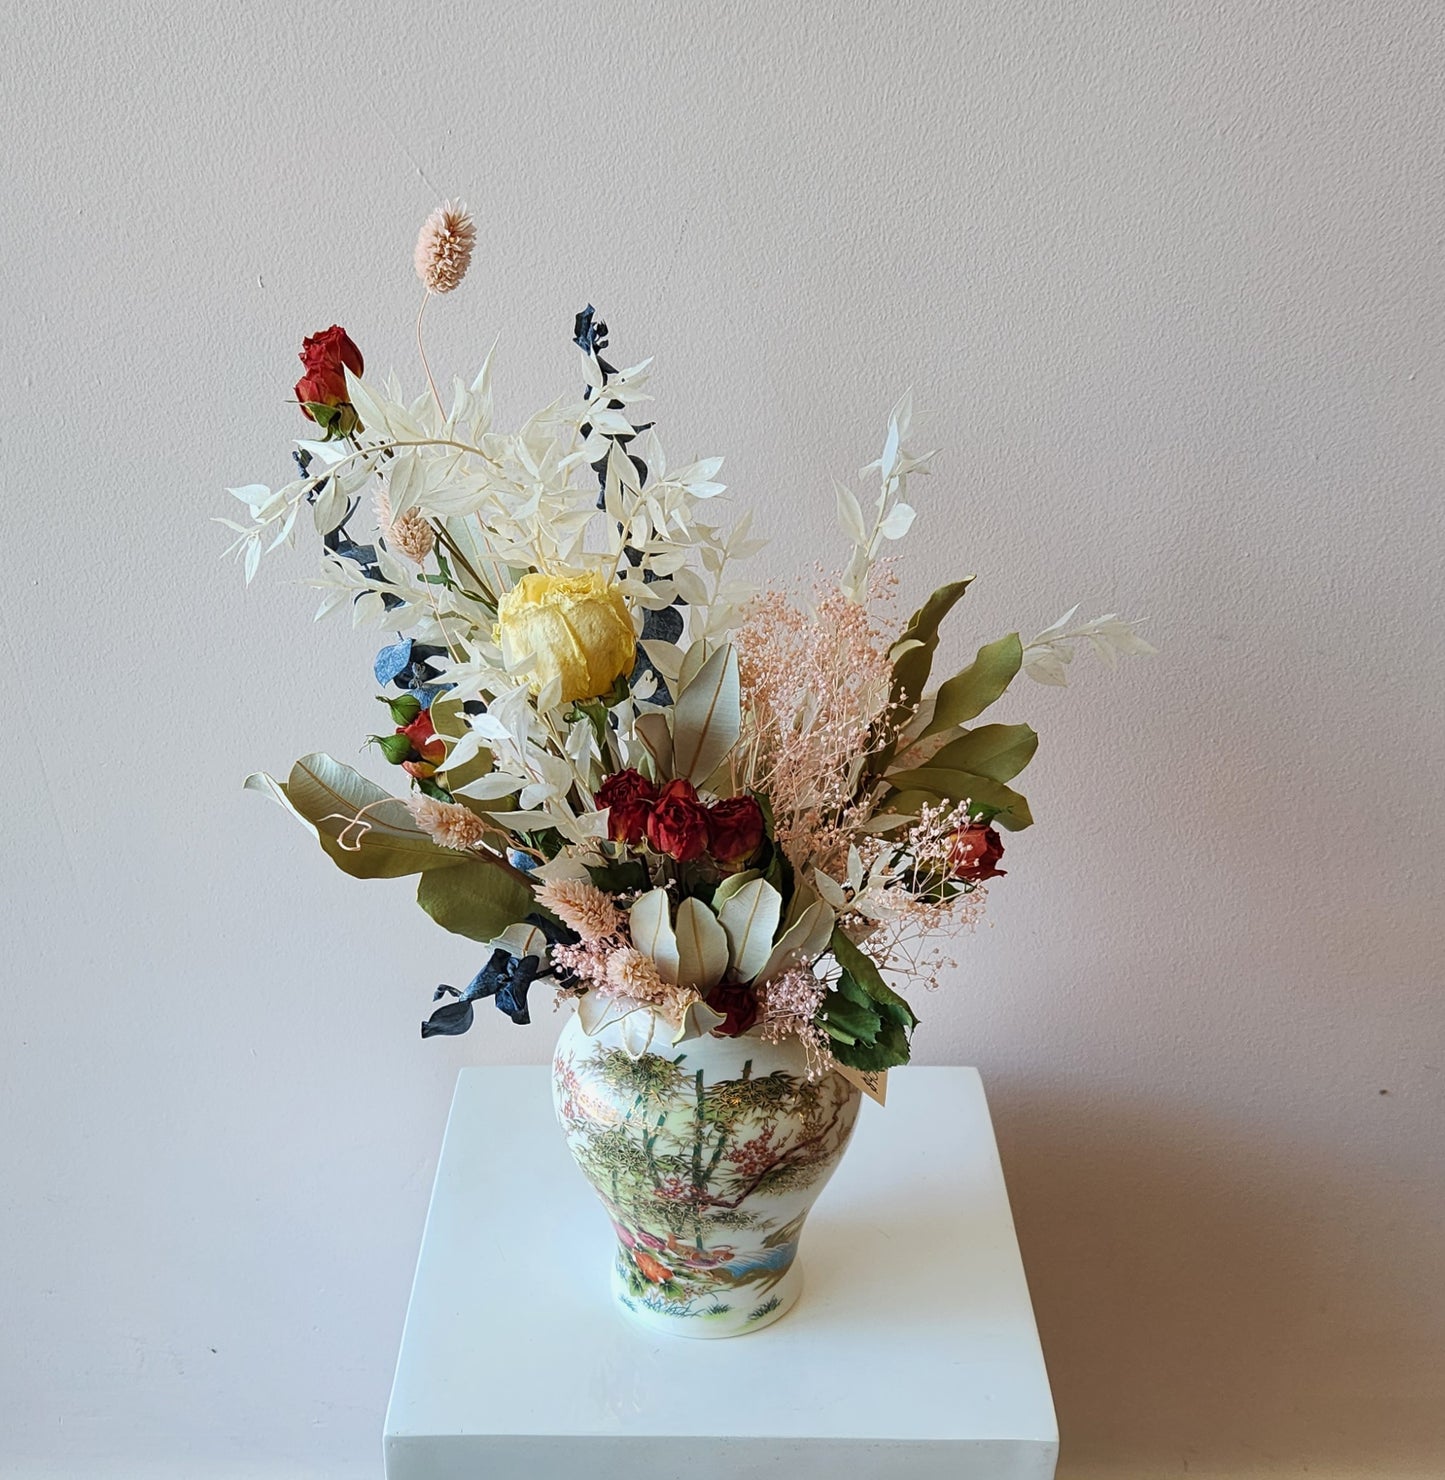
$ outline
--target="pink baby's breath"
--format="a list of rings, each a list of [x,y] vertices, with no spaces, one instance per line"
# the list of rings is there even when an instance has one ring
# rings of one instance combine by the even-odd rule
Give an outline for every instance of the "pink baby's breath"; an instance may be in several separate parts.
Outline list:
[[[776,1045],[789,1036],[797,1036],[805,1050],[808,1078],[816,1080],[833,1067],[833,1058],[827,1047],[827,1037],[814,1022],[826,991],[826,984],[808,968],[796,967],[777,976],[758,987],[761,1037]]]
[[[885,714],[892,677],[888,638],[866,607],[833,590],[821,596],[811,614],[775,589],[758,598],[749,609],[735,641],[750,720],[743,751],[752,789],[769,797],[777,823],[778,841],[795,869],[818,868],[836,877],[845,869],[848,849],[868,809],[859,799],[860,782],[868,755],[890,739]]]

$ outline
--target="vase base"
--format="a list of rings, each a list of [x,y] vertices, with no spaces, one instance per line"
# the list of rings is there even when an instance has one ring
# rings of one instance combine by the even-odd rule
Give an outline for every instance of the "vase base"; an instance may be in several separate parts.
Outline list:
[[[803,1280],[800,1261],[795,1260],[768,1289],[752,1285],[732,1290],[721,1284],[716,1290],[689,1300],[669,1300],[663,1290],[639,1289],[636,1275],[630,1275],[620,1261],[614,1264],[612,1280],[613,1295],[626,1319],[651,1331],[692,1339],[720,1339],[749,1334],[774,1324],[793,1309],[802,1294]]]

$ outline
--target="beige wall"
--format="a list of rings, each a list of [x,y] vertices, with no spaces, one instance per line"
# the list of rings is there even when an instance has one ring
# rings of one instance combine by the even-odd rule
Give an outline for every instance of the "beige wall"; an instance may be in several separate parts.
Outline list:
[[[404,885],[352,886],[238,780],[318,746],[348,758],[375,724],[367,638],[311,622],[304,563],[277,561],[249,595],[217,556],[224,484],[282,478],[299,336],[339,319],[377,367],[413,373],[411,233],[441,193],[463,193],[483,226],[473,279],[428,317],[438,365],[465,372],[500,334],[499,404],[516,418],[577,380],[569,316],[591,298],[628,358],[656,353],[660,427],[677,454],[726,452],[730,484],[776,541],[758,565],[765,578],[838,554],[829,481],[872,456],[885,409],[910,382],[943,454],[919,497],[904,594],[977,569],[949,649],[1049,622],[1071,601],[1147,615],[1163,656],[1111,677],[1081,657],[1074,692],[1026,688],[1008,706],[1045,736],[1029,789],[1041,826],[1011,844],[992,916],[945,991],[923,1003],[919,1058],[980,1065],[994,1104],[1063,1423],[1067,1475],[1426,1475],[1445,1474],[1441,955],[1442,631],[1442,40],[1438,3],[1057,4],[397,5],[33,7],[4,21],[7,152],[3,475],[6,997],[0,1154],[0,1470],[24,1473],[228,1473],[369,1473],[444,1106],[459,1063],[544,1059],[550,1032],[488,1020],[465,1041],[421,1044],[416,1029],[431,985],[471,974],[474,952],[410,909]]]

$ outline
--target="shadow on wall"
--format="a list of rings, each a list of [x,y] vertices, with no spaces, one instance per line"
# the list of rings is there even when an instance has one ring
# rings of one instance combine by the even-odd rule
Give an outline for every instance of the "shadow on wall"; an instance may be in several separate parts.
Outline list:
[[[1001,1083],[993,1096],[1011,1195],[1058,1411],[1062,1445],[1060,1476],[1298,1475],[1445,1476],[1445,1410],[1441,1356],[1427,1337],[1426,1308],[1441,1292],[1415,1289],[1396,1268],[1429,1268],[1429,1226],[1410,1227],[1405,1209],[1361,1209],[1356,1195],[1376,1174],[1341,1164],[1320,1175],[1268,1145],[1244,1140],[1241,1127],[1153,1114],[1148,1108],[1032,1091],[1015,1099]]]

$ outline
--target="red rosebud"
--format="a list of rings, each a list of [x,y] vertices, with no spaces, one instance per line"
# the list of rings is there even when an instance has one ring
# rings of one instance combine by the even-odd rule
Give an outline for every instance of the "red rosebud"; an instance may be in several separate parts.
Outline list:
[[[739,796],[715,802],[708,809],[709,851],[718,862],[727,865],[742,865],[758,851],[766,834],[762,809],[752,796]]]
[[[437,769],[437,765],[422,761],[415,761],[410,760],[402,762],[402,769],[415,778],[423,780],[429,779],[435,776]]]
[[[304,339],[300,356],[305,372],[294,388],[294,393],[308,419],[316,420],[306,403],[334,408],[349,406],[345,374],[348,369],[357,377],[363,373],[364,363],[361,353],[342,327],[334,325],[324,331]]]
[[[681,862],[696,860],[706,850],[708,842],[708,817],[691,782],[684,779],[677,779],[667,783],[662,789],[647,819],[646,830],[648,841],[655,850]]]
[[[610,840],[636,847],[642,843],[658,792],[652,783],[634,769],[627,769],[606,778],[594,799],[599,809],[609,809],[608,834]]]
[[[724,1016],[724,1021],[712,1030],[719,1036],[736,1037],[746,1032],[758,1021],[759,1009],[756,994],[750,986],[741,984],[717,984],[705,997],[708,1006]]]
[[[423,710],[409,725],[398,728],[397,732],[407,737],[424,762],[431,766],[433,771],[445,757],[445,743],[436,737],[429,710]]]
[[[1003,854],[1003,844],[999,834],[991,825],[976,822],[959,829],[954,836],[949,858],[950,877],[958,882],[978,882],[1007,873],[995,867]]]

